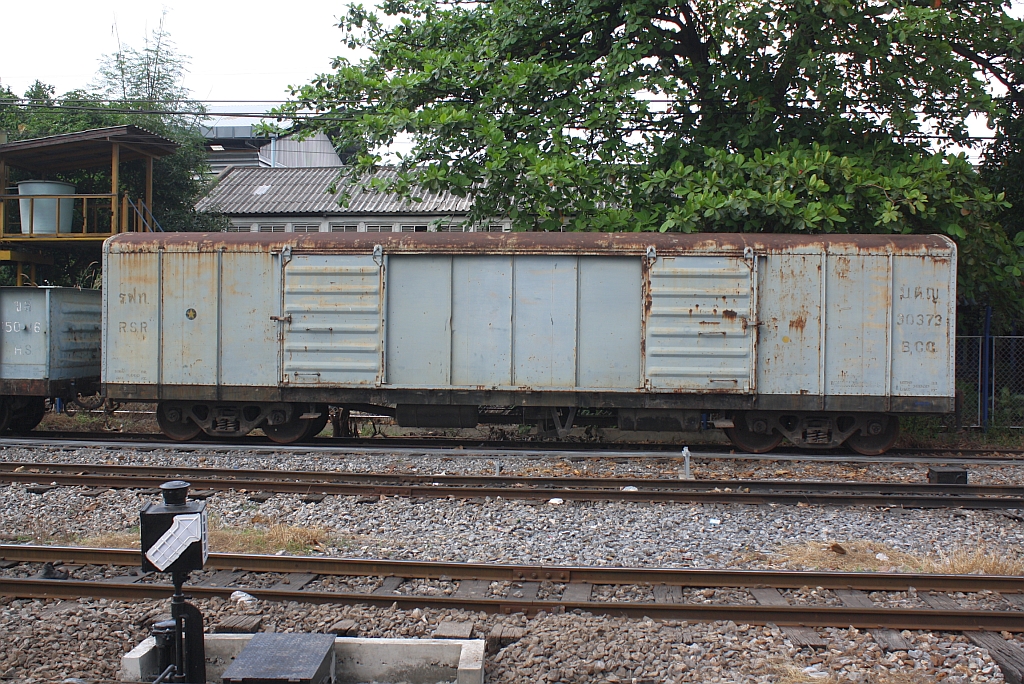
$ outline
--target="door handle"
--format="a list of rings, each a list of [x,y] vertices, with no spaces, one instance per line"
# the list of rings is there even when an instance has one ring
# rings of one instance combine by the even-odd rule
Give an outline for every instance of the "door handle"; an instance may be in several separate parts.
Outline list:
[[[290,323],[292,322],[292,317],[290,314],[283,316],[277,316],[271,315],[270,320],[281,322],[285,322]]]

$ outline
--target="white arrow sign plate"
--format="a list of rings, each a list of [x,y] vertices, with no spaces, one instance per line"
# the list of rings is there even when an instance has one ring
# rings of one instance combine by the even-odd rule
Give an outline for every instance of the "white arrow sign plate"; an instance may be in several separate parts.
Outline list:
[[[205,510],[201,513],[176,515],[171,526],[146,553],[147,559],[157,568],[162,571],[172,565],[194,542],[202,542],[203,563],[207,561],[208,554],[207,529],[205,517]]]

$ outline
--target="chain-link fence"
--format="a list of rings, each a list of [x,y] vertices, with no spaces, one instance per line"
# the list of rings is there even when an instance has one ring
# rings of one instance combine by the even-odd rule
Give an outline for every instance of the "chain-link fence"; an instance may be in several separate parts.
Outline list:
[[[988,344],[982,336],[957,337],[956,358],[956,387],[961,407],[961,425],[975,427],[988,426],[1010,428],[1024,428],[1024,336],[993,336],[988,338]]]

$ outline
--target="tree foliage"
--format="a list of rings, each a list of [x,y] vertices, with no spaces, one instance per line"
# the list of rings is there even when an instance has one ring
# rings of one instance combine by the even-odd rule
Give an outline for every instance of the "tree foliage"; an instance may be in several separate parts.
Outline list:
[[[1023,235],[1009,234],[995,219],[1009,204],[985,184],[964,157],[935,153],[931,136],[965,142],[969,115],[996,116],[1001,105],[989,92],[989,83],[1001,84],[1012,102],[1022,102],[1014,66],[1021,61],[1024,28],[998,0],[499,0],[485,3],[441,3],[430,0],[387,0],[379,14],[352,4],[341,22],[347,44],[370,54],[358,63],[337,57],[328,72],[293,90],[293,101],[278,111],[285,118],[311,113],[317,118],[306,129],[334,129],[342,145],[360,149],[360,176],[381,162],[380,151],[405,136],[413,140],[397,181],[380,189],[414,195],[417,187],[473,196],[476,218],[508,215],[525,229],[817,232],[943,233],[959,242],[961,257],[960,293],[964,299],[990,301],[1012,315],[1024,312],[1021,283]]]
[[[195,212],[194,203],[206,188],[207,159],[203,139],[198,130],[198,114],[204,112],[201,104],[188,99],[188,92],[182,84],[188,60],[176,50],[162,23],[147,38],[141,51],[122,44],[116,54],[103,57],[96,80],[88,90],[78,89],[58,96],[52,86],[36,81],[20,99],[8,88],[0,88],[0,130],[8,131],[10,140],[28,139],[118,125],[133,124],[172,139],[180,144],[178,152],[154,161],[154,206],[157,219],[166,231],[217,229],[221,224],[221,217]],[[104,193],[110,191],[109,168],[102,168],[59,174],[60,179],[74,183],[80,193]],[[134,198],[144,197],[145,170],[143,161],[123,163],[119,177],[120,191]],[[13,180],[23,180],[23,172],[12,170]]]

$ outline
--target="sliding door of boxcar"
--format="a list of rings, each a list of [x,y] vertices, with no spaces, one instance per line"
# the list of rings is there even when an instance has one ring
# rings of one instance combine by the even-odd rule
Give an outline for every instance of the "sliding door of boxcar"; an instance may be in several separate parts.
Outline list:
[[[380,344],[381,315],[380,270],[371,256],[315,255],[296,255],[285,265],[283,308],[283,374],[286,383],[293,385],[309,385],[326,384],[348,386],[371,386],[378,382],[381,361]]]
[[[754,390],[755,337],[751,323],[754,309],[753,261],[726,256],[685,256],[681,257],[659,257],[650,268],[650,287],[651,303],[647,326],[647,355],[646,374],[652,389],[704,391],[727,393],[748,393]]]
[[[641,384],[642,271],[640,258],[563,255],[394,255],[387,259],[387,343],[386,384],[401,387],[542,390],[636,390]]]

